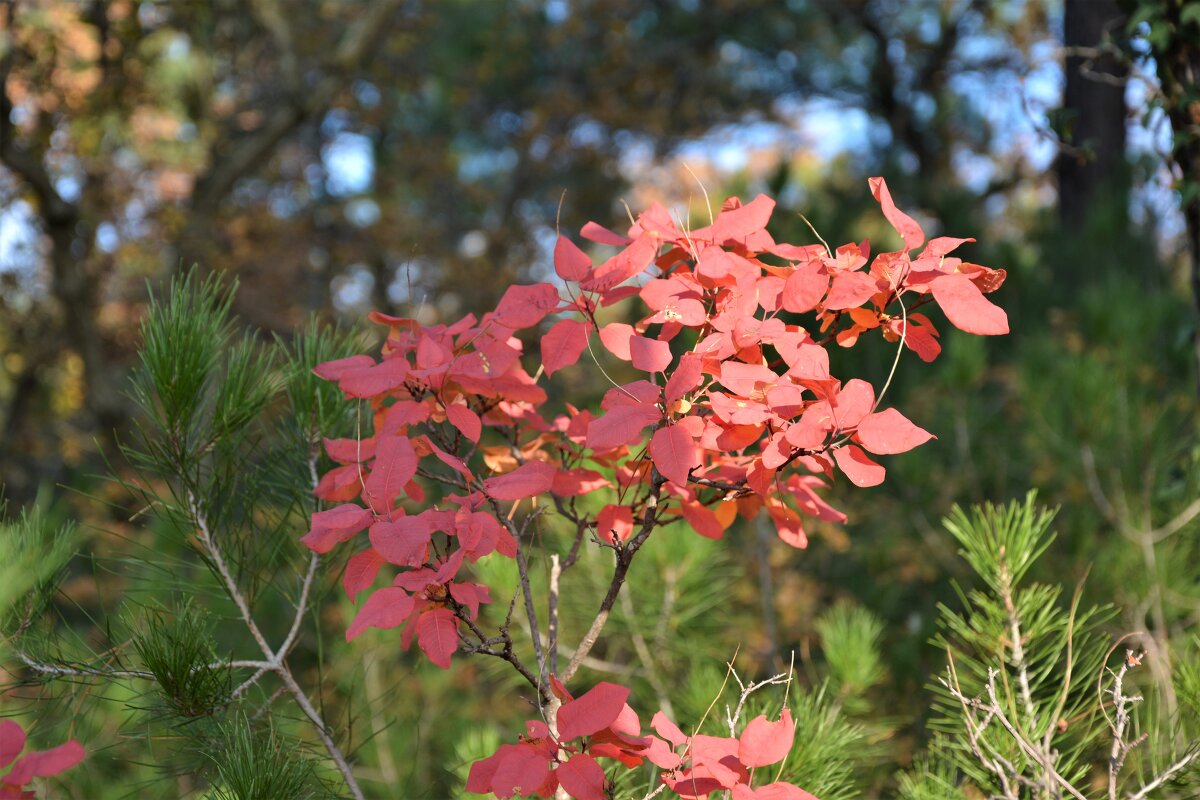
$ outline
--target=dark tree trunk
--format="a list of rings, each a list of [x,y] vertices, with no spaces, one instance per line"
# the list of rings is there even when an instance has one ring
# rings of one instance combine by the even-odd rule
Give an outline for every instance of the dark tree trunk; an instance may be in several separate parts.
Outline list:
[[[1124,31],[1125,17],[1115,0],[1065,0],[1063,33],[1067,50],[1061,134],[1065,145],[1057,163],[1060,221],[1071,232],[1081,232],[1098,209],[1112,211],[1105,218],[1106,223],[1125,225],[1129,188],[1125,157],[1126,135],[1126,106],[1124,97],[1128,66],[1116,53],[1098,53],[1095,49],[1119,39]],[[1111,231],[1119,236],[1124,231]]]
[[[1164,96],[1164,104],[1172,125],[1174,146],[1172,157],[1181,174],[1180,189],[1189,253],[1189,281],[1191,286],[1196,327],[1193,333],[1197,381],[1200,382],[1200,101],[1196,101],[1196,88],[1200,83],[1200,40],[1195,23],[1187,23],[1182,19],[1183,3],[1168,3],[1160,4],[1160,11],[1173,35],[1152,52]]]

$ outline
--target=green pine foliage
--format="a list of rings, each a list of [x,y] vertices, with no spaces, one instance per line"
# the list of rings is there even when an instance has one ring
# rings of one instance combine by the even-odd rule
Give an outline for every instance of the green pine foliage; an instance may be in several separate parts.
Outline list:
[[[1033,563],[1051,547],[1053,512],[1037,508],[1033,492],[1022,502],[955,510],[944,522],[980,585],[959,591],[960,609],[942,606],[935,646],[947,653],[946,670],[933,687],[935,715],[930,726],[936,732],[930,760],[900,779],[902,797],[912,800],[935,796],[942,787],[955,786],[997,798],[1088,798],[1107,786],[1110,797],[1192,797],[1175,791],[1190,775],[1198,741],[1176,724],[1168,735],[1152,731],[1162,713],[1140,714],[1145,695],[1156,691],[1177,694],[1172,684],[1137,686],[1145,654],[1104,634],[1104,626],[1116,616],[1112,606],[1082,606],[1082,584],[1068,597],[1062,586],[1037,583],[1028,580]],[[1187,684],[1191,671],[1183,668],[1173,682]]]

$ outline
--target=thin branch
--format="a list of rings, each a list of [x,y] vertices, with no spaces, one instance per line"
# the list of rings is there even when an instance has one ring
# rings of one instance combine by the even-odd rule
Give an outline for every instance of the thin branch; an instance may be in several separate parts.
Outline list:
[[[646,502],[641,529],[626,545],[613,547],[616,554],[616,564],[609,588],[589,629],[580,642],[573,657],[561,676],[564,684],[574,675],[595,644],[606,623],[623,585],[627,574],[634,557],[656,527],[659,509],[659,499],[666,480],[653,465],[651,469],[650,490]]]

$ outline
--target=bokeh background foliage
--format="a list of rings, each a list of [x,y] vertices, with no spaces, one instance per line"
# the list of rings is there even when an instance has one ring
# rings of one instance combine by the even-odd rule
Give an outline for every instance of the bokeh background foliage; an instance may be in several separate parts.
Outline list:
[[[902,207],[954,234],[977,237],[967,257],[1010,272],[997,301],[1008,310],[1014,334],[992,342],[944,332],[944,355],[930,368],[898,370],[894,401],[939,440],[891,463],[891,481],[868,494],[836,488],[850,525],[817,528],[805,553],[771,545],[774,533],[747,525],[715,543],[682,532],[650,541],[633,581],[590,674],[614,667],[640,699],[695,719],[714,698],[733,652],[745,674],[771,674],[795,657],[801,679],[791,698],[812,747],[794,766],[822,799],[948,791],[935,775],[896,777],[937,740],[938,701],[925,688],[944,667],[938,607],[962,614],[972,573],[939,519],[955,504],[1020,498],[1036,486],[1058,534],[1031,568],[1031,580],[1081,591],[1099,637],[1137,631],[1155,663],[1190,668],[1199,606],[1196,292],[1200,258],[1200,2],[1177,0],[551,0],[326,2],[322,0],[3,0],[0,4],[0,474],[7,498],[0,535],[0,603],[7,627],[58,660],[131,659],[156,675],[154,684],[37,680],[9,643],[0,652],[6,676],[0,714],[17,716],[43,745],[74,735],[93,751],[86,764],[59,779],[55,797],[299,797],[335,786],[301,721],[283,713],[208,715],[232,676],[177,679],[247,643],[179,520],[157,502],[177,489],[162,469],[213,440],[200,481],[215,492],[257,608],[286,628],[308,498],[307,447],[314,431],[350,433],[356,421],[302,367],[372,340],[360,321],[369,308],[436,323],[488,306],[510,281],[547,278],[553,236],[593,218],[612,227],[654,199],[702,221],[708,200],[767,191],[781,201],[771,229],[791,242],[812,238],[801,214],[828,239],[891,242],[866,192],[866,176],[886,175]],[[420,663],[384,634],[339,641],[352,609],[328,569],[292,662],[339,730],[372,796],[443,797],[458,791],[470,760],[490,752],[526,713],[510,674],[466,658],[447,674]],[[145,343],[148,368],[206,370],[207,384],[155,405],[152,376],[134,380],[143,327],[194,263],[192,325]],[[882,344],[841,353],[841,368],[881,382],[892,361]],[[581,368],[554,383],[560,398],[587,406],[605,389]],[[279,763],[266,787],[230,764]],[[594,597],[566,597],[570,619],[586,625]],[[843,766],[804,774],[807,763]],[[175,352],[204,363],[173,365]]]

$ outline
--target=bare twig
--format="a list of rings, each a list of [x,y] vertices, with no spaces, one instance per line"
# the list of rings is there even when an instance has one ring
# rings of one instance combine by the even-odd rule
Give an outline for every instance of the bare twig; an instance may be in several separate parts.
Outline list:
[[[659,499],[666,479],[652,466],[649,493],[640,530],[627,544],[615,546],[616,564],[609,588],[590,627],[577,647],[575,653],[560,679],[565,683],[573,676],[593,647],[605,625],[620,592],[634,557],[656,527],[659,509]]]

